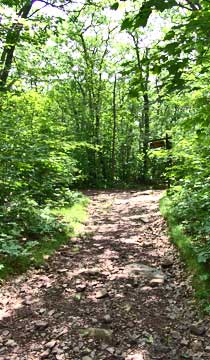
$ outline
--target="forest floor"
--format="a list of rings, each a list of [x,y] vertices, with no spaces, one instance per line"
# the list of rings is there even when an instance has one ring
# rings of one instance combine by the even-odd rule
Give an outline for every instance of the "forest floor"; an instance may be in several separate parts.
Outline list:
[[[162,359],[166,360],[185,359],[210,359],[210,324],[208,316],[201,319],[193,294],[190,277],[186,273],[174,247],[168,240],[166,225],[159,212],[159,200],[164,193],[160,191],[133,191],[89,191],[85,194],[90,196],[89,219],[83,230],[83,234],[69,242],[48,259],[45,265],[40,269],[31,269],[26,273],[5,282],[1,288],[0,307],[0,360],[36,360],[40,359],[57,360],[143,360]]]

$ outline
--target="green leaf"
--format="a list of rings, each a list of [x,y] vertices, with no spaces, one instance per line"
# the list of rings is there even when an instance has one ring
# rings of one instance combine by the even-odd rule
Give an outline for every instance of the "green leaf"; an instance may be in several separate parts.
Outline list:
[[[177,6],[177,4],[175,0],[165,0],[163,1],[154,1],[154,7],[157,8],[155,9],[161,11],[162,12],[167,9],[169,9],[175,6]]]
[[[164,40],[169,40],[173,39],[175,35],[175,31],[173,30],[171,30],[165,35]]]
[[[76,301],[80,301],[82,297],[82,295],[80,294],[76,294],[75,293],[74,298]]]
[[[159,75],[161,72],[161,66],[157,65],[154,65],[152,69],[153,73]]]
[[[143,27],[145,27],[147,24],[149,17],[151,14],[153,10],[152,9],[152,8],[145,7],[139,14],[135,17],[134,28]]]
[[[110,6],[110,9],[115,10],[117,10],[119,6],[119,4],[120,3],[116,2],[114,4]]]
[[[139,90],[132,88],[134,89],[130,89],[129,94],[130,97],[133,98],[138,97],[139,93]]]
[[[133,22],[131,18],[128,17],[124,19],[121,25],[121,30],[129,29],[133,26]]]

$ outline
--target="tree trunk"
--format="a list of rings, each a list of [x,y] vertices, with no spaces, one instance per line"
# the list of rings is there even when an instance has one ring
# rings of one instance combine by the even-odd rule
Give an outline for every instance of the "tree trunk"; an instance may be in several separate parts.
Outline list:
[[[9,76],[11,69],[14,57],[14,52],[17,45],[19,41],[21,32],[23,28],[23,24],[20,22],[17,22],[13,23],[8,31],[6,38],[5,44],[3,49],[0,61],[1,70],[0,71],[0,92],[5,91],[6,91],[6,88],[7,80]],[[27,1],[23,7],[21,9],[18,14],[17,13],[19,19],[25,19],[27,18],[32,7],[33,2],[31,1]]]
[[[143,114],[144,128],[144,132],[143,151],[143,181],[146,182],[148,177],[148,146],[150,130],[149,111],[149,100],[148,93],[146,93],[143,95],[144,103]]]
[[[112,176],[112,180],[114,180],[115,174],[116,157],[115,153],[116,141],[116,135],[117,119],[116,102],[116,92],[117,78],[116,73],[114,78],[113,93],[113,97],[112,101],[113,105],[112,109],[113,113],[113,121],[112,138],[112,167],[111,171]]]

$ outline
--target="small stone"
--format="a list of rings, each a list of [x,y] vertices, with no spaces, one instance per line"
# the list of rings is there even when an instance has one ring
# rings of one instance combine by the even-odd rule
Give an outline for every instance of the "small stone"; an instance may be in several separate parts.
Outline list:
[[[49,317],[50,316],[54,315],[56,311],[54,310],[50,310],[48,313]]]
[[[181,336],[179,332],[177,331],[171,331],[171,336],[175,339],[179,339]]]
[[[112,320],[110,315],[109,314],[105,314],[107,315],[104,315],[103,320],[103,322],[109,324],[107,323],[111,323]]]
[[[80,329],[79,332],[81,336],[93,338],[97,340],[103,341],[107,343],[111,343],[112,339],[112,335],[113,331],[108,329],[98,328],[82,328],[84,329]]]
[[[133,334],[129,335],[129,336],[128,340],[129,344],[133,345],[137,345],[138,343],[138,336],[136,334]]]
[[[37,321],[33,324],[35,325],[35,329],[38,330],[45,330],[48,326],[48,322],[46,321]]]
[[[64,269],[58,269],[57,272],[60,273],[64,273],[68,271],[68,269],[66,268],[62,268]]]
[[[77,345],[77,347],[75,347],[74,346],[73,351],[77,353],[78,351],[79,353],[80,349]]]
[[[133,328],[134,324],[132,321],[128,321],[127,324],[127,325],[129,328]]]
[[[174,263],[172,258],[167,258],[163,259],[163,260],[161,264],[162,267],[166,269],[173,266]]]
[[[206,346],[205,349],[205,351],[210,352],[210,346]]]
[[[53,349],[57,343],[57,341],[53,339],[54,340],[52,340],[45,344],[45,347],[51,349]]]
[[[0,355],[5,353],[7,350],[5,347],[0,347]],[[10,359],[11,358],[7,359],[10,360]],[[5,359],[4,357],[3,360]],[[1,358],[0,357],[0,359],[1,359]]]
[[[92,357],[88,356],[84,356],[83,355],[82,360],[92,360]]]
[[[40,308],[39,311],[40,314],[43,314],[46,310],[46,308]]]
[[[144,359],[143,355],[139,354],[135,354],[137,355],[131,355],[127,357],[126,356],[126,360],[144,360]]]
[[[175,320],[177,317],[178,316],[174,313],[171,313],[170,315],[169,313],[167,317],[171,320]]]
[[[89,348],[84,348],[82,352],[84,356],[85,355],[89,355],[91,353],[91,349]]]
[[[87,286],[85,283],[83,284],[79,284],[76,286],[76,290],[77,292],[81,292],[85,291],[85,290]]]
[[[63,354],[63,350],[59,348],[56,346],[51,349],[52,353],[52,354],[56,355],[57,354]]]
[[[184,338],[183,338],[180,343],[182,344],[180,345],[187,346],[189,344],[189,340],[188,340]]]
[[[8,337],[9,333],[9,330],[4,330],[2,333],[3,338],[4,337]]]
[[[5,346],[15,347],[17,344],[13,339],[8,339],[5,344]]]
[[[132,286],[135,288],[139,286],[139,282],[138,279],[134,278],[132,282]]]
[[[48,349],[44,351],[40,356],[41,360],[42,359],[48,358],[48,357],[50,354],[50,349]]]
[[[43,346],[40,344],[35,343],[35,344],[32,345],[31,348],[33,351],[39,351],[43,349]]]
[[[99,290],[96,294],[95,297],[97,298],[95,299],[100,299],[108,296],[108,291],[105,289],[101,289],[103,290]]]
[[[155,287],[160,286],[164,284],[164,278],[162,277],[158,278],[155,278],[150,281],[149,284],[151,287]]]
[[[56,360],[65,360],[65,355],[63,354],[57,354],[56,356]]]
[[[150,286],[144,286],[140,288],[140,291],[144,292],[148,292],[152,290],[152,287]]]
[[[191,345],[191,347],[194,352],[198,352],[203,351],[203,347],[201,342],[197,340],[195,340]]]
[[[115,349],[113,347],[109,347],[106,349],[110,354],[114,354],[115,353]]]
[[[190,330],[193,335],[200,336],[204,335],[206,331],[206,328],[205,327],[201,325],[193,324],[192,326],[191,324]]]

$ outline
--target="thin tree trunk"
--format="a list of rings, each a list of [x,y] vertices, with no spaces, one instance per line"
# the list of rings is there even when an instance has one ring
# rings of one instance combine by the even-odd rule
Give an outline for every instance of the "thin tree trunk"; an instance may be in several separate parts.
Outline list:
[[[131,38],[132,37],[135,49],[137,61],[138,68],[139,80],[141,88],[141,91],[143,95],[143,108],[142,115],[143,137],[143,167],[142,179],[145,183],[148,178],[148,144],[150,131],[149,103],[148,85],[149,83],[149,67],[148,58],[149,50],[150,49],[146,48],[143,56],[141,59],[138,34],[134,34],[130,33]],[[146,64],[146,68],[142,65],[142,63]],[[141,128],[139,125],[139,129],[141,132]],[[141,133],[138,135],[141,136]],[[139,123],[140,126],[140,120]]]
[[[148,93],[146,93],[143,95],[144,103],[143,115],[144,123],[144,133],[143,152],[143,179],[146,183],[147,180],[148,174],[148,146],[150,130],[149,107],[149,100]]]
[[[113,105],[112,111],[113,109],[113,122],[112,139],[112,180],[114,180],[115,174],[116,157],[115,150],[116,152],[115,146],[116,148],[116,136],[117,118],[116,100],[116,92],[117,78],[116,73],[114,78],[113,93],[113,97],[112,101]]]
[[[1,70],[0,71],[0,90],[1,92],[6,90],[7,79],[8,79],[11,69],[14,57],[14,55],[15,49],[19,41],[21,32],[23,28],[23,24],[21,22],[17,22],[13,23],[8,31],[6,38],[5,44],[3,49],[0,61]],[[27,1],[21,9],[18,14],[19,19],[25,19],[27,18],[32,7],[33,1]]]

